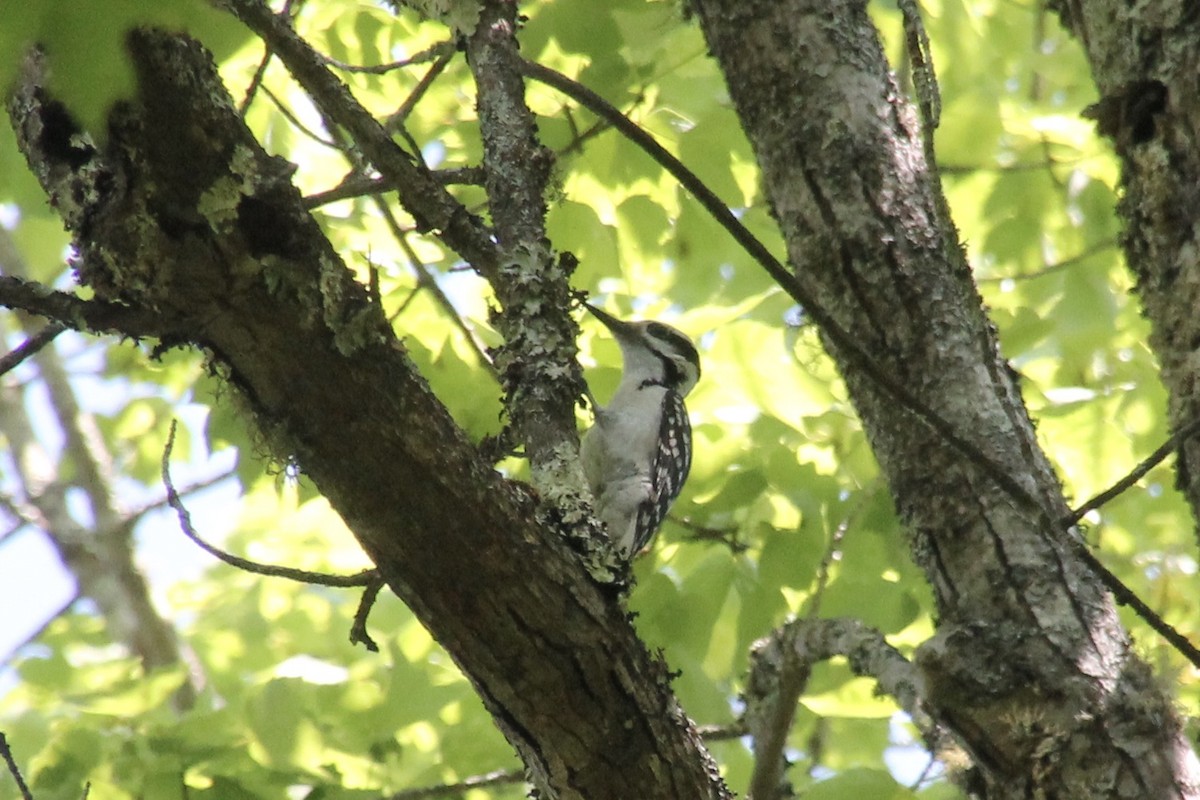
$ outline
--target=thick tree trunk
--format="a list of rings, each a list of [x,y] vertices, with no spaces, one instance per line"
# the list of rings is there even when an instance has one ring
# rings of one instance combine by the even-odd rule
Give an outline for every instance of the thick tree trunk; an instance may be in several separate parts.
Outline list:
[[[547,798],[723,798],[729,796],[711,760],[669,689],[666,669],[646,652],[614,590],[595,583],[555,529],[534,519],[536,504],[523,487],[503,479],[482,459],[417,372],[377,306],[351,277],[290,184],[288,165],[267,155],[247,130],[202,48],[184,38],[140,31],[129,39],[139,82],[138,100],[115,111],[103,153],[85,142],[64,110],[29,79],[10,102],[10,115],[30,164],[79,241],[79,276],[102,302],[90,304],[42,291],[22,293],[21,282],[4,278],[5,300],[62,317],[78,327],[104,317],[111,330],[205,348],[279,458],[294,459],[341,514],[389,584],[457,660]],[[464,211],[445,228],[470,226]]]
[[[987,797],[1167,798],[1200,796],[1200,773],[1173,709],[1134,654],[1101,584],[1078,557],[1076,534],[1059,523],[1068,514],[1058,481],[1039,447],[1010,370],[1000,356],[919,133],[914,111],[897,89],[864,6],[859,0],[698,0],[693,3],[762,169],[764,190],[782,230],[796,277],[836,325],[860,343],[855,349],[844,336],[830,337],[831,352],[840,365],[909,533],[912,553],[934,587],[940,617],[937,635],[918,652],[930,710],[973,754]],[[965,456],[910,411],[913,399],[949,423],[976,455]],[[906,401],[871,375],[883,370],[912,395]]]
[[[1125,226],[1122,243],[1146,315],[1152,323],[1151,343],[1162,365],[1161,376],[1170,396],[1170,419],[1176,430],[1200,418],[1200,313],[1200,243],[1195,209],[1200,208],[1200,105],[1196,82],[1200,67],[1200,6],[1187,2],[1133,5],[1112,0],[1065,0],[1056,4],[1065,26],[1076,34],[1086,51],[1101,99],[1088,113],[1113,143],[1122,165],[1123,196],[1118,209]],[[1189,501],[1195,518],[1200,521],[1200,438],[1193,437],[1181,446],[1177,480]]]

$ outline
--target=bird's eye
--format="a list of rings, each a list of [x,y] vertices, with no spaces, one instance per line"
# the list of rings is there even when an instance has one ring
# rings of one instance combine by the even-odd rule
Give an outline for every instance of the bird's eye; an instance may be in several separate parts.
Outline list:
[[[651,335],[657,338],[664,339],[670,338],[670,329],[658,322],[650,321],[647,326],[647,332]]]

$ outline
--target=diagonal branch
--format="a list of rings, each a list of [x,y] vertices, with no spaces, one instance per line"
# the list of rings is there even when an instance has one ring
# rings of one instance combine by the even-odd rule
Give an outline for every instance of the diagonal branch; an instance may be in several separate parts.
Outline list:
[[[564,75],[541,65],[525,60],[521,66],[527,76],[558,89],[606,120],[643,150],[678,181],[774,280],[799,304],[850,363],[869,377],[874,384],[902,405],[933,430],[951,447],[983,470],[1020,506],[1045,516],[1042,504],[996,461],[967,439],[948,421],[916,396],[897,379],[891,376],[807,289],[733,213],[725,203],[695,174],[644,130],[596,93]]]
[[[401,203],[423,229],[435,231],[442,240],[485,276],[495,275],[499,264],[495,245],[487,226],[464,208],[429,171],[416,164],[392,139],[385,128],[361,104],[329,68],[324,57],[260,0],[224,0],[223,4],[266,43],[326,116],[347,131],[381,175],[397,190]]]
[[[85,300],[75,295],[51,289],[40,283],[10,276],[0,275],[0,305],[10,308],[19,309],[48,318],[72,329],[98,334],[108,333],[139,339],[145,337],[161,337],[173,329],[162,316],[145,309],[101,300]]]
[[[33,800],[33,796],[26,783],[23,777],[12,753],[6,737],[4,733],[0,731],[0,757],[5,763],[17,786],[23,800]]]
[[[671,691],[665,668],[647,652],[611,587],[591,580],[577,552],[540,517],[537,497],[487,464],[424,380],[365,288],[357,284],[311,216],[304,211],[287,169],[262,149],[242,123],[210,59],[194,40],[143,28],[128,37],[139,91],[111,129],[109,146],[129,159],[84,160],[84,175],[61,149],[47,150],[27,134],[18,140],[49,193],[100,176],[136,174],[114,211],[106,193],[89,192],[70,211],[73,229],[90,220],[78,246],[103,262],[88,274],[97,290],[169,312],[212,352],[220,378],[248,404],[270,450],[299,465],[345,520],[389,585],[467,673],[493,719],[521,756],[534,783],[556,796],[727,798],[727,788]],[[199,201],[216,185],[228,185],[233,153],[240,179],[228,202],[248,216],[233,223]],[[446,240],[479,228],[456,207],[444,218]],[[270,29],[279,22],[258,3],[235,0],[235,5]],[[312,51],[281,39],[275,53],[285,64]],[[22,108],[39,120],[49,112],[40,95],[25,93]],[[162,222],[182,214],[198,223],[186,238]],[[620,769],[597,769],[594,753],[620,753]],[[318,88],[348,99],[343,86],[327,87],[317,75]],[[479,257],[494,257],[493,242],[484,238]],[[405,157],[385,136],[381,145],[399,160]],[[428,177],[411,164],[407,167],[418,184]]]
[[[1077,523],[1091,511],[1097,509],[1111,501],[1132,487],[1153,468],[1174,452],[1188,439],[1200,432],[1200,419],[1196,419],[1177,431],[1149,456],[1132,469],[1129,473],[1107,489],[1101,492],[1075,509],[1071,513],[1063,522],[1064,527],[1069,527]]]
[[[528,60],[521,62],[526,75],[561,91],[603,118],[641,148],[681,183],[714,218],[804,309],[847,360],[869,377],[876,386],[901,404],[932,429],[952,448],[982,470],[1020,507],[1036,512],[1047,533],[1058,528],[1039,502],[1005,468],[962,435],[950,422],[913,394],[900,382],[891,376],[832,316],[702,181],[648,133],[593,91],[560,73]],[[1137,597],[1135,593],[1085,549],[1081,549],[1087,564],[1118,601],[1133,608],[1148,624],[1194,663],[1200,662],[1200,652]]]
[[[339,576],[276,565],[263,564],[231,554],[203,540],[196,531],[191,521],[190,514],[180,497],[170,477],[169,460],[173,448],[177,426],[174,419],[171,424],[162,459],[162,476],[166,491],[168,504],[176,511],[182,530],[187,537],[207,553],[230,565],[251,573],[274,577],[281,577],[308,584],[336,587],[368,586],[379,579],[377,570],[371,568],[352,575]]]
[[[40,329],[20,345],[0,358],[0,375],[5,374],[15,368],[20,364],[37,353],[51,342],[61,333],[68,328],[60,322],[51,322]]]

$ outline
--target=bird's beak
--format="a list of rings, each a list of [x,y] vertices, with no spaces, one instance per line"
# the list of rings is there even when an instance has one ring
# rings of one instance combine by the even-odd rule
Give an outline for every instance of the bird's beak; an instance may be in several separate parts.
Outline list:
[[[628,332],[630,328],[630,324],[614,317],[597,307],[589,303],[582,303],[589,311],[594,316],[600,321],[615,335],[619,337]]]

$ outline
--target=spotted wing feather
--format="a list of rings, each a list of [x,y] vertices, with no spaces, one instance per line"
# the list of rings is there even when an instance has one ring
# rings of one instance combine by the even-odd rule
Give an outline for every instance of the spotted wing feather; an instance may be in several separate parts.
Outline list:
[[[651,488],[649,497],[642,503],[638,511],[637,529],[632,552],[637,553],[648,543],[658,529],[672,504],[679,494],[689,472],[692,457],[690,421],[681,396],[672,389],[664,393],[658,444],[651,472]]]

